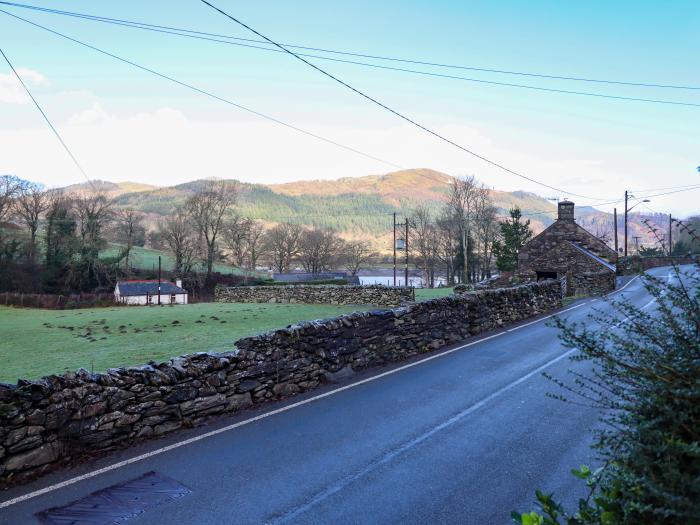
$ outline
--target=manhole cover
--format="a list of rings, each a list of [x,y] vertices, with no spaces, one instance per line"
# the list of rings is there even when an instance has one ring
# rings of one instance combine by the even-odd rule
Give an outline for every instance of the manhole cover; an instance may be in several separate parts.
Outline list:
[[[147,509],[170,500],[176,499],[191,493],[189,489],[171,479],[154,472],[149,472],[136,479],[95,492],[82,499],[62,507],[58,507],[39,512],[36,516],[43,525],[105,525],[118,524],[142,513]]]

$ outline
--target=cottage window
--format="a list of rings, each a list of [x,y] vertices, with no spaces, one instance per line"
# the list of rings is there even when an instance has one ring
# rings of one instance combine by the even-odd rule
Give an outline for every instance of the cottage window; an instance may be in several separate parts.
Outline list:
[[[172,304],[176,303],[177,298],[176,294],[171,294],[170,297],[170,303]]]
[[[153,304],[153,296],[148,294],[147,295],[147,304]]]

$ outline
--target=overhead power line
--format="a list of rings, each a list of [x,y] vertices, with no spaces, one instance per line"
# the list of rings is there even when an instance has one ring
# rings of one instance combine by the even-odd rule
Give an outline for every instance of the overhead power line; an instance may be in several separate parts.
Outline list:
[[[320,52],[338,55],[435,67],[490,73],[513,75],[547,79],[630,86],[684,90],[700,90],[700,86],[693,86],[661,83],[655,82],[638,82],[570,76],[517,71],[452,64],[431,61],[393,57],[383,55],[371,54],[300,45],[290,44],[281,44],[288,48]],[[133,21],[41,7],[11,2],[2,1],[0,4],[56,14],[85,18],[101,21],[123,23],[138,26],[169,30],[205,36],[223,38],[245,42],[269,44],[264,40],[252,39],[175,27]]]
[[[700,185],[695,185],[697,186],[687,188],[685,189],[680,189],[673,191],[669,191],[661,193],[654,194],[648,195],[644,195],[644,198],[656,197],[661,196],[672,194],[681,193],[688,191],[690,191],[700,189]]]
[[[506,167],[479,154],[436,132],[431,129],[381,102],[330,73],[272,40],[224,11],[205,0],[200,0],[205,4],[231,20],[271,43],[310,67],[327,77],[398,117],[414,126],[455,147],[491,165],[511,174],[539,185],[559,192],[584,198],[595,200],[606,200],[597,197],[578,194],[555,187]]]
[[[684,185],[676,186],[672,186],[655,188],[645,189],[632,189],[628,191],[635,193],[644,193],[656,191],[669,190],[692,188],[700,186],[700,182],[695,184]]]
[[[85,171],[60,134],[27,86],[2,48],[0,48],[0,52],[15,76],[22,86],[58,140],[73,162],[78,169],[86,179],[89,184],[94,187],[92,182]]]
[[[399,165],[327,138],[271,116],[242,105],[203,89],[127,59],[42,25],[1,9],[0,12],[75,43],[152,74],[164,79],[242,110],[306,135],[370,159],[377,161],[395,168],[402,169]]]
[[[371,68],[405,73],[422,76],[432,77],[505,87],[579,96],[584,96],[632,102],[636,102],[695,107],[700,107],[700,103],[636,97],[537,86],[482,79],[405,68],[331,57],[307,53],[296,53],[300,56]],[[38,7],[6,2],[1,3],[15,7],[21,7],[43,12],[138,29],[182,37],[254,49],[268,52],[285,53],[283,50],[246,43],[240,41],[269,45],[269,43],[261,40],[219,35],[179,28],[174,28],[126,20]],[[353,53],[337,52],[325,50],[325,52],[353,56],[365,56],[360,54]],[[384,59],[398,62],[421,63],[416,61],[405,61],[397,59]],[[313,49],[302,46],[287,46],[292,48]],[[648,84],[644,84],[649,87],[661,87]],[[370,58],[380,58],[382,57],[366,56]]]

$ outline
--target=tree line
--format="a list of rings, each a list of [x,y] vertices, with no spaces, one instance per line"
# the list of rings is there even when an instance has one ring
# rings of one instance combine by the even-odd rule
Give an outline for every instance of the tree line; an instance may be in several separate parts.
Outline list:
[[[239,215],[237,207],[239,185],[230,181],[206,181],[180,206],[173,210],[154,227],[147,228],[145,214],[129,208],[117,208],[113,200],[99,192],[69,193],[59,190],[48,190],[39,185],[8,175],[0,177],[0,284],[0,290],[51,293],[68,293],[100,290],[108,291],[119,278],[139,276],[139,270],[132,267],[130,259],[134,247],[146,245],[171,252],[174,260],[174,274],[180,276],[200,275],[204,286],[212,286],[220,276],[215,274],[215,263],[222,262],[247,270],[250,275],[264,265],[278,272],[287,272],[298,268],[314,273],[342,267],[354,276],[363,267],[375,261],[378,255],[367,241],[346,241],[334,230],[321,227],[306,228],[299,224],[281,223],[268,228],[260,221]],[[120,247],[112,257],[103,255],[111,241]]]
[[[8,175],[0,177],[0,267],[4,270],[0,290],[57,293],[108,291],[117,279],[138,276],[140,271],[132,266],[133,247],[147,246],[172,253],[174,264],[173,273],[178,276],[199,275],[205,286],[216,281],[215,263],[223,262],[245,270],[249,276],[262,267],[281,273],[298,270],[314,273],[340,268],[355,276],[363,267],[391,260],[382,258],[369,241],[346,241],[333,229],[321,226],[308,227],[294,222],[283,222],[270,226],[259,220],[243,216],[238,205],[240,186],[234,181],[209,180],[201,183],[187,199],[155,224],[147,224],[147,215],[134,209],[117,206],[115,202],[99,191],[68,194],[61,190],[48,190],[38,185]],[[438,209],[418,205],[409,215],[406,247],[411,266],[420,269],[427,286],[435,286],[436,276],[445,276],[448,284],[477,281],[491,276],[494,266],[502,271],[515,270],[518,249],[532,236],[528,221],[523,222],[519,209],[511,210],[508,221],[498,221],[498,211],[491,200],[487,188],[473,177],[454,179],[444,206]],[[120,248],[104,256],[111,242]]]
[[[408,219],[408,251],[416,267],[421,270],[424,282],[434,287],[436,275],[444,275],[448,284],[475,282],[491,277],[495,267],[501,271],[512,271],[517,268],[517,251],[533,236],[529,220],[523,221],[521,211],[517,208],[511,209],[507,221],[499,220],[498,211],[490,197],[488,188],[472,176],[453,179],[446,204],[435,212],[428,207],[418,206]]]

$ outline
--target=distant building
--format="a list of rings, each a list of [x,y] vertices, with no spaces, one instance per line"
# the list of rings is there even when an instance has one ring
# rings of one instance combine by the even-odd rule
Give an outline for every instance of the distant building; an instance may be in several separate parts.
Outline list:
[[[518,276],[528,279],[539,279],[568,277],[570,293],[601,293],[615,288],[615,266],[616,254],[607,244],[576,223],[574,217],[574,202],[563,201],[558,204],[558,217],[555,222],[521,248],[518,257]]]
[[[178,279],[175,284],[167,281],[160,281],[160,295],[159,292],[159,282],[156,280],[141,280],[119,281],[114,289],[115,302],[131,305],[152,305],[159,304],[159,294],[160,296],[160,304],[188,304],[188,292],[182,288],[182,282]]]

